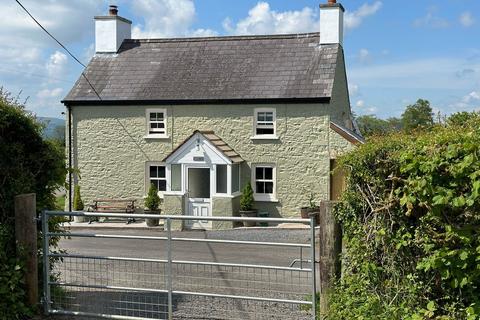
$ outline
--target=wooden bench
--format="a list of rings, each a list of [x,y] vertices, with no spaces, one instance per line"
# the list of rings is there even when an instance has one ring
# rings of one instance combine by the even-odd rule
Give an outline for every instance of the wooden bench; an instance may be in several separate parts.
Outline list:
[[[93,212],[126,213],[135,213],[135,204],[136,200],[126,199],[128,200],[122,199],[94,199],[86,211]],[[127,225],[131,222],[135,222],[135,218],[129,218],[127,221]],[[98,217],[93,219],[90,219],[89,223],[94,221],[98,221]]]

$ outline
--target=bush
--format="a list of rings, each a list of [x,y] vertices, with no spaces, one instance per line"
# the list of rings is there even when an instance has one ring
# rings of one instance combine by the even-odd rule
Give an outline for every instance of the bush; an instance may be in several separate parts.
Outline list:
[[[242,191],[242,195],[240,201],[240,207],[242,211],[251,211],[253,208],[254,201],[253,194],[253,190],[250,182],[249,181],[245,187],[244,187]]]
[[[158,191],[154,184],[151,184],[149,190],[148,194],[145,200],[145,207],[149,209],[150,211],[154,211],[158,210],[161,200],[158,195]]]
[[[461,127],[454,126],[433,128],[431,132],[412,135],[398,134],[372,140],[342,159],[341,164],[349,172],[347,189],[343,197],[344,202],[336,208],[337,219],[343,224],[345,247],[343,260],[345,273],[331,296],[330,319],[480,319],[480,190],[480,120]]]
[[[66,172],[63,148],[56,143],[42,139],[42,127],[31,114],[25,111],[23,105],[0,88],[0,247],[0,319],[18,319],[29,312],[30,308],[26,306],[24,297],[23,276],[24,270],[22,261],[18,259],[15,246],[14,227],[14,197],[19,194],[30,193],[36,193],[37,205],[38,210],[55,208],[55,202],[54,191],[64,184]],[[50,219],[49,224],[51,232],[58,232],[61,217]],[[59,237],[50,237],[50,244],[54,251],[57,246]],[[38,270],[43,270],[40,265]],[[39,233],[39,245],[41,237]]]
[[[75,185],[74,188],[74,193],[73,206],[73,210],[78,211],[82,211],[84,208],[84,204],[81,197],[80,191],[80,187],[79,185]]]

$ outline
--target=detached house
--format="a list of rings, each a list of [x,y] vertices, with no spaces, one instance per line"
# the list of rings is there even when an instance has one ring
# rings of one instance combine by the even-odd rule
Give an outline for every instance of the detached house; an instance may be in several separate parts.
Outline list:
[[[255,207],[261,211],[268,211],[271,216],[299,216],[299,208],[307,205],[311,193],[318,200],[336,198],[340,182],[331,176],[336,157],[363,140],[354,129],[350,107],[343,49],[343,6],[331,0],[321,5],[320,32],[304,34],[162,39],[131,39],[131,21],[117,15],[116,7],[111,7],[108,16],[95,17],[96,39],[96,54],[63,102],[67,106],[71,124],[69,144],[72,166],[79,169],[82,179],[78,181],[85,203],[97,198],[136,198],[141,205],[151,183],[157,186],[163,199],[163,212],[168,214],[205,215],[238,215],[241,190],[249,180],[254,188]],[[199,221],[184,227],[197,228],[217,228],[222,226]]]

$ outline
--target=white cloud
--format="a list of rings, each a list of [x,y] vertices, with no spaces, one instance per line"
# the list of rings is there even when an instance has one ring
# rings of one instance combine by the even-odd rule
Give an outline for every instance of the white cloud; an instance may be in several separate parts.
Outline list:
[[[472,15],[471,12],[465,12],[460,15],[459,20],[462,26],[467,27],[471,27],[475,22],[475,20]]]
[[[65,69],[68,62],[67,56],[61,52],[59,51],[55,51],[49,58],[49,59],[46,65],[46,68],[48,75],[54,79],[57,78],[61,78],[65,73]]]
[[[427,9],[427,12],[425,16],[416,19],[413,23],[415,27],[420,27],[441,28],[446,28],[450,26],[450,25],[449,21],[437,15],[438,9],[436,6],[432,6]]]
[[[365,101],[363,100],[358,100],[356,103],[356,107],[359,108],[363,108],[365,105]]]
[[[143,19],[143,23],[136,24],[132,29],[132,38],[156,38],[180,36],[207,36],[216,35],[215,31],[208,29],[204,29],[192,30],[191,27],[195,19],[195,6],[193,0],[137,0],[131,4],[132,9],[135,14]]]
[[[269,3],[265,2],[258,2],[249,12],[247,17],[239,21],[234,26],[231,19],[227,17],[223,22],[223,27],[228,33],[237,34],[278,34],[295,33],[312,32],[317,31],[319,22],[317,13],[313,9],[306,7],[301,10],[280,12],[275,11],[271,9]]]
[[[367,63],[371,61],[371,55],[368,49],[363,48],[359,50],[358,59],[361,63]]]
[[[350,96],[352,97],[356,97],[356,96],[360,95],[359,92],[359,87],[358,85],[353,83],[349,83],[348,87]]]
[[[347,31],[358,27],[362,24],[363,20],[368,17],[373,15],[379,11],[383,5],[381,1],[377,1],[372,4],[365,3],[361,7],[356,10],[351,12],[347,11],[345,13],[344,22],[345,28]]]
[[[480,92],[472,91],[472,92],[462,98],[462,102],[469,104],[475,101],[480,101]]]
[[[63,90],[63,88],[55,88],[53,89],[45,89],[41,90],[37,93],[37,97],[41,99],[56,98],[57,98],[62,94]]]

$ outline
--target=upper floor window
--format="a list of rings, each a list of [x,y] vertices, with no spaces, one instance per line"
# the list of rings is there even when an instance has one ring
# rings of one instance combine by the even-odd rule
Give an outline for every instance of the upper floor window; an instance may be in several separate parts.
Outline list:
[[[276,113],[275,109],[271,108],[256,108],[254,115],[254,137],[276,137]]]
[[[146,113],[147,121],[147,135],[153,137],[167,137],[167,116],[166,109],[147,109],[147,115]]]

